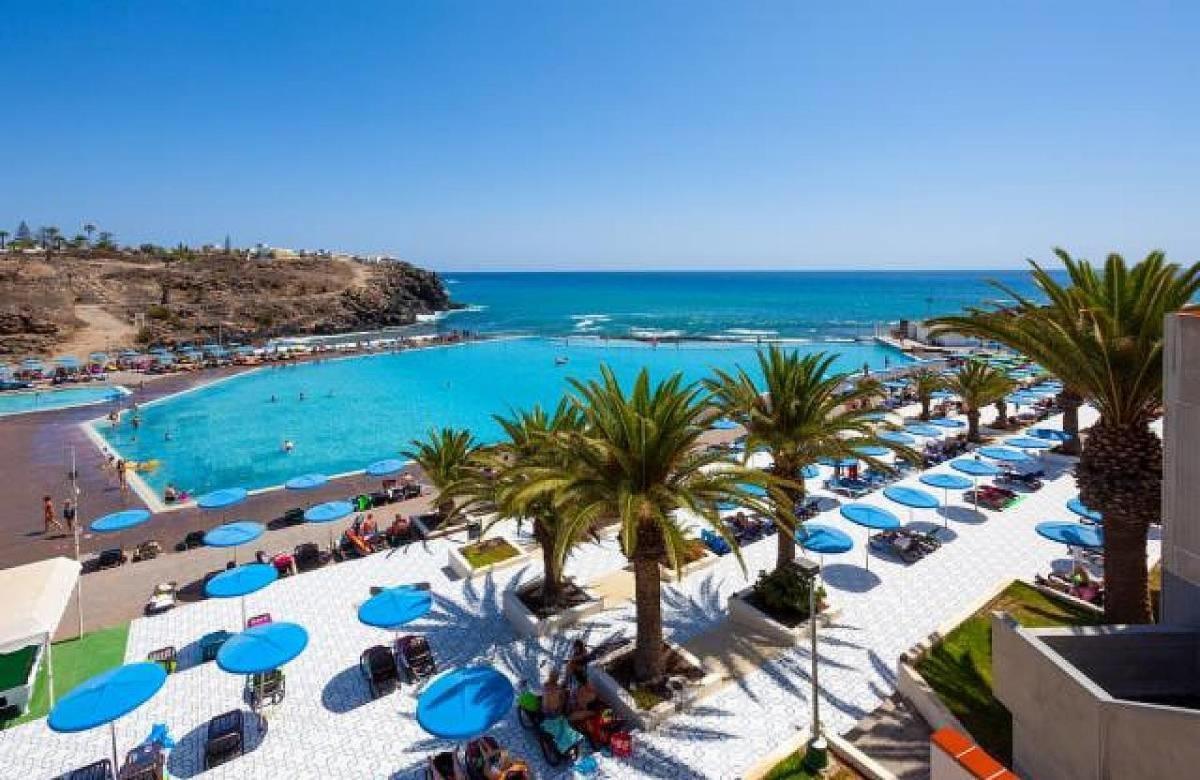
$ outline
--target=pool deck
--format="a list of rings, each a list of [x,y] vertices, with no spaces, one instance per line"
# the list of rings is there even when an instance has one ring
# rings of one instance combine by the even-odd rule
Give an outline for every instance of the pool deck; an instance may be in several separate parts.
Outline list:
[[[126,659],[142,659],[148,651],[170,644],[180,649],[183,668],[151,703],[120,721],[116,731],[123,750],[142,739],[154,723],[166,723],[178,743],[168,764],[173,777],[419,777],[426,756],[449,745],[426,735],[414,720],[415,699],[410,688],[372,701],[357,667],[359,653],[369,645],[386,642],[390,634],[358,624],[354,613],[372,586],[426,581],[435,595],[434,612],[410,628],[428,637],[442,669],[477,663],[492,663],[515,679],[540,677],[565,655],[568,638],[534,641],[517,638],[500,614],[501,594],[515,583],[538,574],[539,561],[467,582],[447,573],[447,551],[462,538],[440,539],[282,580],[249,598],[248,613],[270,612],[276,620],[292,620],[309,628],[310,645],[302,656],[287,666],[288,698],[269,714],[269,734],[251,736],[248,754],[209,772],[201,770],[203,731],[208,718],[241,706],[242,679],[222,673],[212,664],[196,665],[196,639],[211,630],[236,628],[240,608],[235,601],[205,600],[132,624]],[[1065,550],[1035,534],[1034,525],[1043,519],[1068,517],[1063,504],[1077,492],[1067,464],[1058,464],[1041,490],[1003,513],[953,508],[943,548],[911,567],[872,551],[869,571],[863,568],[865,531],[844,521],[832,506],[819,518],[849,532],[857,546],[848,555],[826,556],[824,577],[840,616],[820,636],[822,715],[827,727],[844,734],[895,691],[895,662],[901,653],[952,616],[962,614],[1007,581],[1043,571]],[[725,686],[655,732],[636,734],[634,757],[625,763],[601,758],[603,777],[624,778],[737,778],[808,723],[809,656],[806,644],[774,652],[758,669]],[[746,574],[732,556],[663,590],[664,624],[669,639],[691,645],[728,629],[725,599],[774,562],[775,542],[770,537],[745,547]],[[107,730],[60,736],[38,721],[0,733],[0,764],[15,776],[45,777],[94,760],[108,753]],[[580,583],[597,582],[620,570],[625,562],[612,539],[580,548],[566,568]],[[491,732],[504,744],[530,761],[538,777],[568,777],[568,773],[545,766],[535,744],[510,715]],[[580,628],[590,641],[633,632],[633,605],[623,600]],[[862,501],[891,507],[878,490]],[[942,522],[933,512],[921,512],[918,520]],[[1157,556],[1157,540],[1150,540],[1151,557]],[[1095,413],[1085,410],[1083,422],[1089,424]],[[914,474],[900,484],[918,484]]]

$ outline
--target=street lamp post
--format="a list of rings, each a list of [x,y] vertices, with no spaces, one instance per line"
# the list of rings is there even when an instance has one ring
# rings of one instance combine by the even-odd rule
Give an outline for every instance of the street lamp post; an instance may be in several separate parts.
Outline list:
[[[820,580],[821,567],[818,562],[802,556],[795,561],[798,572],[807,584],[809,592],[809,618],[811,669],[811,691],[812,715],[809,741],[804,761],[805,767],[814,772],[824,769],[828,762],[828,746],[822,734],[819,705],[819,667],[817,625],[817,592]]]

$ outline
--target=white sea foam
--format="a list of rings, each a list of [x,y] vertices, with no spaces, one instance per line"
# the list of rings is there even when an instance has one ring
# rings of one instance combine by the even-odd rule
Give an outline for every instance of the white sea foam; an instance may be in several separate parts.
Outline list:
[[[684,332],[680,330],[674,330],[651,328],[631,328],[629,332],[631,337],[640,339],[669,338],[678,338],[683,336]]]
[[[739,336],[749,336],[753,337],[764,336],[777,336],[779,331],[771,329],[730,328],[724,332],[732,335]]]

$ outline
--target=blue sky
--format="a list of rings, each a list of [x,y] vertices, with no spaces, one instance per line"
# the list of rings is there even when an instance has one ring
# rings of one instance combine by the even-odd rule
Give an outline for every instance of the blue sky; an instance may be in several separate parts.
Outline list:
[[[1140,2],[883,3],[574,1],[534,2],[407,2],[6,0],[0,34],[0,83],[7,107],[0,128],[5,185],[0,186],[0,223],[75,225],[89,219],[127,240],[255,243],[389,252],[440,269],[1007,267],[1061,244],[1090,257],[1115,249],[1135,256],[1159,246],[1181,262],[1200,255],[1196,186],[1200,165],[1200,4]]]

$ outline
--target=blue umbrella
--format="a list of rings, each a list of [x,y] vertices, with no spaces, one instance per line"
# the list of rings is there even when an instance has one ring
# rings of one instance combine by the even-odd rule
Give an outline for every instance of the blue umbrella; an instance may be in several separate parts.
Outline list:
[[[888,413],[881,411],[873,411],[862,415],[862,419],[876,422],[886,420]]]
[[[905,433],[894,431],[885,431],[877,434],[877,438],[886,441],[897,444],[906,445],[912,445],[916,441],[914,437]]]
[[[920,475],[919,482],[937,488],[941,488],[944,492],[944,504],[949,506],[949,490],[967,489],[973,486],[973,481],[957,475],[941,472]]]
[[[109,514],[97,519],[91,523],[90,528],[93,532],[102,533],[119,532],[143,524],[151,518],[151,513],[143,509],[130,509]]]
[[[710,428],[714,430],[732,430],[738,428],[739,424],[726,418],[719,418],[710,425]]]
[[[947,400],[955,397],[955,393],[945,390],[938,390],[931,393],[930,397],[935,400]]]
[[[838,468],[847,468],[857,465],[859,459],[850,457],[835,459],[828,457],[823,457],[818,459],[818,463],[826,466]]]
[[[995,476],[1001,473],[1000,469],[993,465],[984,461],[970,458],[964,458],[951,461],[950,466],[956,470],[974,477],[985,476],[983,477]]]
[[[247,497],[248,493],[244,488],[236,487],[216,490],[201,496],[197,500],[197,507],[206,510],[214,510],[226,508],[243,502]]]
[[[1017,393],[1006,397],[1006,401],[1016,406],[1030,406],[1036,403],[1038,399],[1038,396]]]
[[[304,518],[307,522],[318,523],[324,523],[333,522],[346,517],[354,512],[354,505],[348,501],[336,500],[315,505],[304,511]]]
[[[291,478],[285,482],[285,488],[292,490],[306,490],[318,488],[326,484],[330,480],[326,475],[317,473],[310,473]]]
[[[905,426],[905,430],[912,434],[928,438],[939,437],[944,433],[942,427],[926,424],[913,424]]]
[[[487,666],[475,666],[450,671],[434,679],[421,693],[418,699],[416,713],[418,723],[433,736],[448,740],[463,741],[475,738],[483,734],[507,715],[512,707],[515,696],[512,684],[504,675]]]
[[[806,550],[817,553],[820,557],[823,567],[823,555],[828,554],[837,554],[844,553],[852,549],[853,543],[851,537],[843,531],[830,525],[814,523],[805,523],[798,528],[795,535],[796,541]]]
[[[119,766],[114,722],[118,719],[136,709],[153,697],[166,682],[167,673],[159,664],[152,662],[136,662],[117,667],[90,678],[75,688],[53,707],[46,722],[53,731],[64,733],[81,732],[106,724],[110,727],[114,768]]]
[[[1040,438],[1023,436],[1017,436],[1004,441],[1006,445],[1023,449],[1037,449],[1035,450],[1047,449],[1053,446],[1048,440]]]
[[[965,427],[966,424],[961,420],[946,418],[937,418],[929,421],[929,424],[935,426],[942,428],[958,428]]]
[[[864,445],[853,448],[856,453],[865,457],[882,457],[890,452],[887,448],[879,445]]]
[[[207,532],[204,536],[204,542],[207,546],[222,548],[233,548],[254,541],[262,536],[266,530],[263,524],[252,521],[236,521],[219,526]]]
[[[271,622],[248,628],[230,637],[219,649],[216,661],[219,668],[231,674],[260,674],[274,670],[296,658],[308,645],[308,633],[301,625],[288,622]]]
[[[273,565],[253,563],[240,566],[224,571],[208,581],[205,586],[205,592],[211,598],[241,598],[242,625],[245,626],[245,596],[267,587],[278,578],[278,572]]]
[[[810,479],[817,478],[820,473],[816,465],[810,464],[803,466],[800,473],[803,479]]]
[[[840,509],[841,515],[852,522],[866,528],[876,530],[891,530],[898,529],[901,525],[899,519],[891,512],[883,508],[861,503],[843,505]],[[865,566],[869,571],[869,548],[865,556]]]
[[[1073,547],[1096,549],[1103,547],[1103,534],[1100,528],[1073,522],[1053,521],[1041,522],[1035,526],[1035,531],[1044,538]]]
[[[1068,441],[1072,438],[1070,434],[1060,430],[1044,428],[1036,428],[1031,431],[1031,434],[1036,437],[1052,441],[1064,442]]]
[[[1073,513],[1085,519],[1094,523],[1103,523],[1103,517],[1100,511],[1091,509],[1084,505],[1079,497],[1075,497],[1066,502],[1066,508]]]
[[[929,509],[936,508],[940,505],[935,496],[921,489],[912,487],[893,485],[885,488],[883,492],[884,496],[893,501],[911,509]]]
[[[1013,463],[1026,461],[1030,460],[1028,456],[1016,450],[1004,447],[993,446],[979,448],[978,453],[986,457],[1003,462]]]
[[[405,466],[405,462],[401,460],[392,458],[394,459],[386,459],[374,462],[368,465],[365,471],[368,476],[377,477],[387,476],[401,471]]]
[[[432,607],[432,596],[428,589],[407,585],[404,585],[383,590],[362,604],[358,611],[358,620],[366,625],[379,628],[394,630],[428,614]]]

